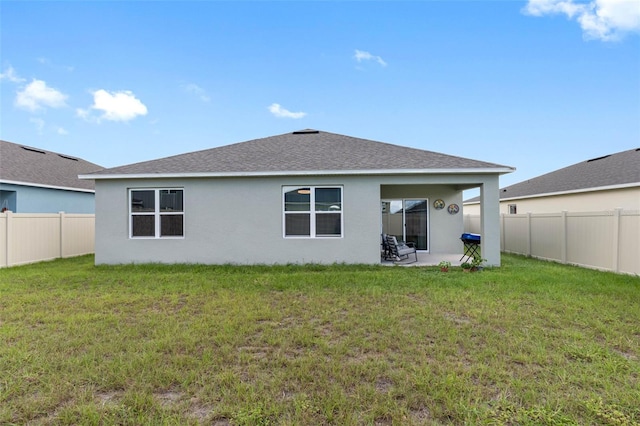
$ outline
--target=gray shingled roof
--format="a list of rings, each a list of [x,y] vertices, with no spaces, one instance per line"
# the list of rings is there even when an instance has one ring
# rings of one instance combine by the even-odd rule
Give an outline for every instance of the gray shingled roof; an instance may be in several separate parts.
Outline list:
[[[94,181],[79,180],[78,175],[95,172],[102,169],[102,167],[79,158],[18,144],[0,140],[0,181],[8,181],[39,186],[41,185],[88,190],[94,190]]]
[[[584,161],[501,189],[500,194],[500,199],[508,199],[562,192],[567,192],[630,184],[640,184],[640,147]],[[473,202],[478,201],[480,197],[475,197],[465,202]]]
[[[503,172],[508,172],[512,169],[506,166],[405,147],[326,132],[308,129],[294,132],[160,159],[107,169],[93,174],[96,178],[112,175],[187,174],[224,174],[245,173],[249,174],[295,172],[397,170],[453,169],[458,170],[499,169]]]

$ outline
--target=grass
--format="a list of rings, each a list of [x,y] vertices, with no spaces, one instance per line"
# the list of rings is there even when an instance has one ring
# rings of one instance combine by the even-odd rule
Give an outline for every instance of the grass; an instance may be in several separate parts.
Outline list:
[[[139,424],[278,425],[367,424],[608,425],[640,425],[640,279],[505,255],[503,267],[470,274],[455,268],[444,274],[437,269],[366,266],[168,266],[156,265],[94,266],[89,256],[0,270],[0,424],[63,425]]]

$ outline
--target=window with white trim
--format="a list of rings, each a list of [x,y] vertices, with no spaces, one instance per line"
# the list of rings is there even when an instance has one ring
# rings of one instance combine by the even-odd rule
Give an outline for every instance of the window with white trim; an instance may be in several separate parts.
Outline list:
[[[517,214],[517,205],[515,204],[509,204],[508,206],[509,214]]]
[[[336,186],[305,186],[301,187],[287,186],[283,188],[283,233],[285,238],[306,238],[343,237],[342,187]]]
[[[183,189],[169,189],[130,189],[129,194],[130,204],[130,230],[129,234],[130,238],[184,238],[184,216]]]

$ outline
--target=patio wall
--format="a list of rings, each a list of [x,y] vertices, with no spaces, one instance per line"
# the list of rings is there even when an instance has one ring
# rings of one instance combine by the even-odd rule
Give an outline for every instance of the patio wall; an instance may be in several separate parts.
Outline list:
[[[54,214],[20,213],[5,212],[0,214],[0,267],[6,267],[64,257],[69,257],[92,253],[94,252],[95,214],[67,214],[63,212]]]
[[[589,212],[567,212],[535,214],[531,213],[510,215],[502,214],[500,218],[501,240],[501,248],[503,252],[516,253],[538,258],[615,272],[640,275],[640,211],[615,209],[611,211]],[[464,215],[465,232],[480,233],[480,215]]]

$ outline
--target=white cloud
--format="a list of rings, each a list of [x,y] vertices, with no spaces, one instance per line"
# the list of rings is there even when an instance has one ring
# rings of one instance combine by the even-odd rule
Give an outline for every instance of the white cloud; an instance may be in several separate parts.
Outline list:
[[[45,124],[44,120],[40,118],[31,118],[28,120],[36,126],[37,133],[40,135],[42,135]]]
[[[49,59],[42,57],[40,57],[36,59],[39,63],[53,69],[58,70],[62,70],[70,72],[74,71],[74,67],[72,66],[67,66],[55,64],[51,61]]]
[[[206,91],[197,85],[192,83],[184,85],[181,86],[184,91],[190,94],[194,95],[204,102],[209,102],[211,98],[207,95]]]
[[[15,103],[18,107],[32,111],[36,111],[45,107],[58,108],[66,106],[65,100],[69,97],[56,89],[47,86],[46,82],[34,79],[34,80],[17,93]]]
[[[90,118],[90,113],[89,109],[85,109],[77,108],[76,110],[76,114],[77,116],[86,120],[89,120]]]
[[[615,41],[620,39],[628,32],[640,32],[640,0],[592,0],[586,3],[577,3],[573,0],[529,0],[522,12],[533,16],[540,16],[556,14],[564,14],[570,19],[575,19],[581,27],[585,38],[590,39],[599,39],[603,41]]]
[[[15,70],[12,66],[9,66],[4,73],[0,73],[0,80],[7,80],[14,83],[21,83],[25,81],[25,79],[18,76]]]
[[[278,103],[274,103],[268,107],[269,111],[275,116],[281,118],[289,118],[298,119],[303,117],[308,114],[304,112],[292,112],[288,110],[283,108]]]
[[[75,111],[78,116],[87,120],[92,120],[90,109],[94,109],[103,112],[95,121],[107,120],[112,121],[128,121],[142,115],[143,116],[147,114],[147,107],[130,91],[109,92],[105,90],[101,89],[92,93],[94,98],[94,104],[88,109],[83,109],[79,108]]]
[[[387,66],[387,63],[379,56],[372,55],[371,53],[365,51],[357,50],[356,48],[354,58],[359,62],[372,60],[378,63],[382,66]]]
[[[43,135],[46,129],[49,133],[49,131],[55,131],[59,135],[68,135],[68,131],[62,127],[58,126],[51,126],[53,125],[46,126],[46,122],[42,118],[36,117],[29,118],[29,122],[33,124],[35,127],[38,135]]]

